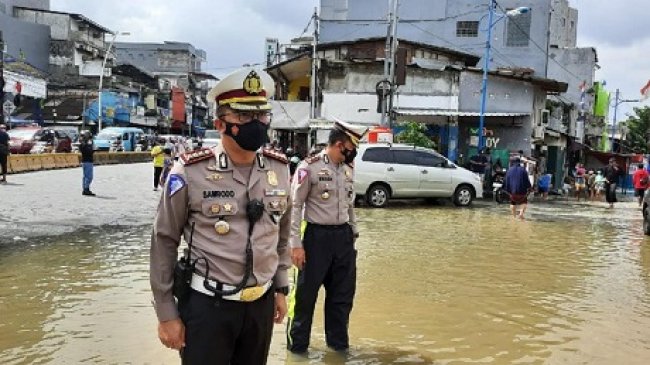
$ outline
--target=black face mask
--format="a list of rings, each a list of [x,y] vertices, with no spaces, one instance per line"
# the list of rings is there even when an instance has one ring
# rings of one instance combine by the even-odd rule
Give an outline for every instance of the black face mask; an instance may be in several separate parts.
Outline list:
[[[341,151],[344,157],[345,158],[344,163],[349,164],[353,162],[357,154],[357,150],[355,149],[348,149],[344,147],[345,148]]]
[[[236,143],[243,149],[249,151],[256,151],[268,141],[268,134],[267,136],[268,125],[256,119],[254,119],[249,122],[244,124],[235,124],[224,121],[226,127],[225,134],[233,138]],[[232,133],[232,129],[235,125],[239,130],[236,136]]]

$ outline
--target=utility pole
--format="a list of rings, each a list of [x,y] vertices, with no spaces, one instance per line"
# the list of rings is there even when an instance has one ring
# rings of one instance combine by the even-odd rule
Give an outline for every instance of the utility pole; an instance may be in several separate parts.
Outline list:
[[[314,29],[312,45],[312,65],[310,85],[311,104],[310,107],[310,118],[313,119],[318,117],[318,85],[317,81],[318,75],[318,57],[317,50],[319,35],[319,19],[316,6],[315,8],[312,19],[314,23]]]
[[[5,83],[4,76],[4,45],[3,34],[0,30],[0,124],[4,123],[4,87]]]
[[[616,129],[617,115],[617,111],[619,103],[620,93],[620,91],[617,87],[615,95],[615,105],[613,119],[611,137],[611,144],[610,149],[613,154],[614,151],[615,133]]]
[[[381,127],[390,127],[391,122],[389,117],[390,109],[392,109],[392,104],[395,64],[395,54],[397,47],[396,31],[397,27],[397,16],[398,0],[391,0],[388,16],[388,24],[385,48],[384,71],[383,80],[378,83],[377,88],[378,97],[381,97]]]
[[[611,139],[611,145],[610,149],[613,154],[614,150],[614,145],[616,128],[617,118],[617,112],[619,104],[628,103],[637,103],[642,101],[638,99],[620,99],[620,90],[616,89],[614,108],[613,122],[612,126]]]

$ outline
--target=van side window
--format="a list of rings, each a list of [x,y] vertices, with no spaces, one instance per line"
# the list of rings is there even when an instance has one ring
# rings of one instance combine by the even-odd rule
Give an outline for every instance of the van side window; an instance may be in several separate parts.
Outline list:
[[[394,151],[393,149],[393,154],[395,161],[395,163],[402,164],[412,165],[416,165],[416,155],[414,150],[403,150],[395,149]]]
[[[381,147],[377,148],[367,148],[362,157],[362,161],[382,163],[393,163],[392,155],[390,149],[385,147]]]
[[[417,161],[417,165],[431,167],[446,167],[445,159],[439,156],[429,153],[421,151],[416,151]]]

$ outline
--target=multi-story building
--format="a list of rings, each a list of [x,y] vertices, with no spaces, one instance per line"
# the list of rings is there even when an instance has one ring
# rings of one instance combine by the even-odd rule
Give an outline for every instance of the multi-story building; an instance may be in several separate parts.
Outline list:
[[[401,40],[399,52],[403,57],[396,82],[400,85],[392,99],[392,113],[396,121],[417,121],[427,125],[430,137],[435,141],[439,151],[454,160],[467,155],[475,146],[478,127],[478,91],[481,81],[481,71],[474,67],[480,57],[447,48]],[[317,50],[318,62],[315,102],[318,115],[328,120],[340,119],[357,124],[379,125],[381,120],[378,102],[377,85],[383,78],[384,38],[376,38],[349,42],[335,42],[319,45]],[[490,132],[488,144],[508,155],[508,148],[530,152],[532,143],[533,126],[540,117],[548,92],[560,92],[566,90],[566,84],[528,75],[493,71],[489,76],[492,87],[485,130]],[[279,117],[273,124],[281,143],[304,149],[310,147],[310,126],[308,118],[296,112],[301,103],[311,100],[310,87],[311,51],[272,66],[266,69],[280,82],[276,99],[288,101],[274,104],[274,114]]]
[[[593,85],[597,59],[595,48],[576,48],[578,11],[570,6],[568,0],[499,0],[497,12],[504,13],[510,9],[523,6],[531,7],[530,12],[514,17],[505,17],[493,27],[492,52],[490,69],[530,70],[538,77],[567,81],[569,93],[552,98],[560,104],[574,105],[570,116],[565,119],[568,133],[579,141],[583,140],[584,129],[583,114],[585,122],[590,123],[593,97],[582,92]],[[489,2],[472,0],[412,0],[399,2],[397,33],[399,38],[417,42],[459,49],[482,56],[485,49],[485,32]],[[342,41],[385,36],[387,31],[386,18],[389,11],[389,1],[379,2],[371,0],[321,0],[321,17],[320,38],[322,42]],[[583,115],[579,107],[582,102]]]
[[[217,79],[213,76],[202,71],[202,64],[207,60],[205,51],[196,48],[189,43],[177,42],[151,43],[115,43],[117,64],[131,64],[157,77],[159,84],[159,105],[168,119],[168,128],[172,131],[178,133],[190,132],[190,129],[204,128],[206,123],[210,119],[208,103],[205,97],[210,88]]]
[[[21,2],[20,6],[14,5],[12,14],[15,19],[25,22],[45,27],[49,30],[48,59],[48,75],[47,99],[42,105],[42,116],[44,123],[82,124],[85,110],[89,102],[98,95],[99,81],[100,75],[105,72],[103,63],[108,47],[106,40],[106,35],[113,35],[112,31],[81,14],[49,10],[49,6],[32,7],[30,2]],[[109,76],[113,61],[113,57],[108,55],[106,68]]]
[[[0,41],[4,46],[0,53],[2,57],[0,61],[2,72],[1,76],[4,82],[0,81],[4,86],[0,92],[0,122],[6,122],[14,125],[27,117],[26,113],[21,113],[17,109],[23,104],[31,104],[35,100],[46,98],[46,88],[47,82],[46,77],[48,70],[50,32],[49,27],[13,18],[14,6],[27,4],[33,7],[47,9],[49,8],[49,1],[45,0],[18,1],[14,0],[0,0]]]
[[[6,55],[13,58],[21,59],[33,66],[44,72],[48,72],[49,56],[50,28],[46,25],[38,24],[13,17],[14,7],[19,5],[24,6],[26,3],[35,8],[49,10],[49,0],[36,0],[28,1],[6,0],[0,0],[0,29],[3,33]]]
[[[13,11],[14,17],[23,21],[48,26],[50,30],[49,59],[49,70],[51,83],[69,87],[76,86],[81,87],[94,85],[97,81],[93,78],[101,76],[104,57],[107,51],[106,36],[114,33],[110,30],[98,24],[81,14],[71,13],[19,6],[14,6]],[[113,58],[109,56],[109,62]]]

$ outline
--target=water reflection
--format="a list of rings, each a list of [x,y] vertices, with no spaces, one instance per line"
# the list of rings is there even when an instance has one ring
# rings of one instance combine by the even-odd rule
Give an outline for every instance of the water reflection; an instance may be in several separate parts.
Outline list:
[[[643,364],[650,355],[650,241],[642,237],[638,210],[622,204],[614,213],[584,205],[549,204],[532,208],[529,221],[520,222],[510,219],[503,208],[463,209],[409,205],[383,210],[359,209],[360,224],[358,293],[351,319],[352,348],[349,354],[336,354],[325,347],[320,309],[316,314],[309,356],[287,356],[284,346],[284,328],[276,325],[270,364],[454,364],[477,363],[576,364]],[[156,320],[149,303],[148,272],[148,226],[96,229],[59,237],[15,242],[0,242],[0,358],[7,364],[53,363],[144,364],[178,364],[178,356],[160,345],[156,337]]]

